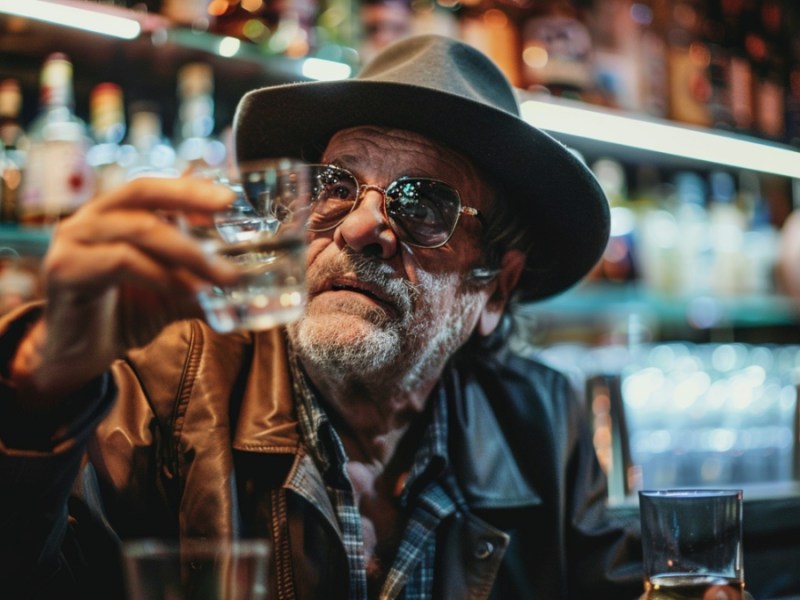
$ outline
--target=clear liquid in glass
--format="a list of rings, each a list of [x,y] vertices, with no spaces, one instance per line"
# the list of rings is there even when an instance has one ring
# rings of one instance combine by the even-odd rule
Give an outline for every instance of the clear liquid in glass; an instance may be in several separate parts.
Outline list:
[[[305,243],[296,239],[274,240],[268,238],[258,237],[244,242],[218,247],[217,252],[239,265],[242,270],[242,277],[236,285],[222,287],[214,286],[199,292],[198,299],[212,328],[223,333],[242,330],[262,330],[285,324],[298,319],[302,314],[306,298],[304,279],[305,261]]]

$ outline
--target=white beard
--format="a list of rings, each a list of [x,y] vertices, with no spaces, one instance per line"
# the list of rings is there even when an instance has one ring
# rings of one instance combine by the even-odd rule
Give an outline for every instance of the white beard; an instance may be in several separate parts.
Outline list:
[[[348,256],[345,264],[333,265],[330,269],[357,273],[360,279],[379,284],[399,309],[400,317],[391,320],[382,310],[369,308],[363,303],[342,301],[340,312],[317,314],[312,303],[301,320],[289,326],[289,337],[302,359],[332,381],[340,384],[357,381],[389,384],[409,391],[439,371],[445,362],[469,337],[482,298],[476,290],[466,288],[457,274],[435,275],[421,272],[418,287],[389,276],[391,272],[384,264]],[[437,299],[453,288],[460,290],[455,299],[444,311],[434,308],[425,298]],[[418,310],[414,311],[415,300],[420,300]]]

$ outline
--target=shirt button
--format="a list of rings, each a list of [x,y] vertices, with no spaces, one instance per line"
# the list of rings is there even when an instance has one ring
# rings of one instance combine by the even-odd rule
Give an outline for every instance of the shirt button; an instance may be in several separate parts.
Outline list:
[[[494,545],[490,541],[486,540],[481,540],[476,546],[474,550],[474,557],[480,560],[484,560],[488,558],[493,554],[494,550]]]

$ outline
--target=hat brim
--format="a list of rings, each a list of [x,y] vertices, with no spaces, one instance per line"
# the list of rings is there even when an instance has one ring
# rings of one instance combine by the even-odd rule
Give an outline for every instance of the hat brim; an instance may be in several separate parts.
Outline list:
[[[254,90],[243,97],[237,110],[235,128],[237,160],[241,162],[267,157],[290,156],[317,162],[331,136],[340,130],[361,125],[389,126],[421,133],[467,156],[497,186],[502,197],[532,231],[533,246],[517,290],[519,301],[528,302],[553,296],[573,286],[587,274],[601,257],[607,242],[610,222],[608,205],[603,192],[590,170],[560,142],[512,114],[460,96],[417,86],[391,82],[352,79],[343,81],[294,83]]]

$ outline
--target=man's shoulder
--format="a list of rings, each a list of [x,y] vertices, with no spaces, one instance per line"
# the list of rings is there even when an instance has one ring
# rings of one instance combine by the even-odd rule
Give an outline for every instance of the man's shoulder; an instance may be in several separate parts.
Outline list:
[[[578,383],[557,367],[543,360],[535,352],[519,352],[507,346],[491,352],[480,353],[471,360],[468,368],[460,371],[463,384],[468,394],[482,396],[491,407],[493,411],[508,427],[526,429],[533,427],[538,430],[544,422],[553,431],[563,431],[576,413],[582,410],[581,393]]]
[[[213,393],[213,389],[222,390],[233,386],[243,369],[247,369],[253,353],[254,337],[248,334],[218,334],[201,320],[182,320],[170,324],[148,345],[130,351],[113,365],[113,372],[118,384],[130,383],[122,389],[141,389],[158,414],[172,414],[176,401],[185,402],[193,397],[226,398],[225,394]]]
[[[212,356],[217,360],[228,358],[237,358],[251,349],[258,337],[246,332],[221,334],[215,331],[203,321],[198,319],[187,319],[173,322],[164,328],[158,336],[145,346],[129,351],[123,359],[139,364],[149,363],[152,368],[156,368],[165,361],[185,361],[187,353],[200,357],[205,355]]]
[[[495,375],[502,380],[519,383],[526,382],[532,385],[549,387],[554,386],[561,386],[567,384],[568,377],[561,369],[547,362],[531,351],[522,352],[510,346],[505,346],[489,352],[476,353],[471,360],[471,366],[479,371],[484,370]]]

